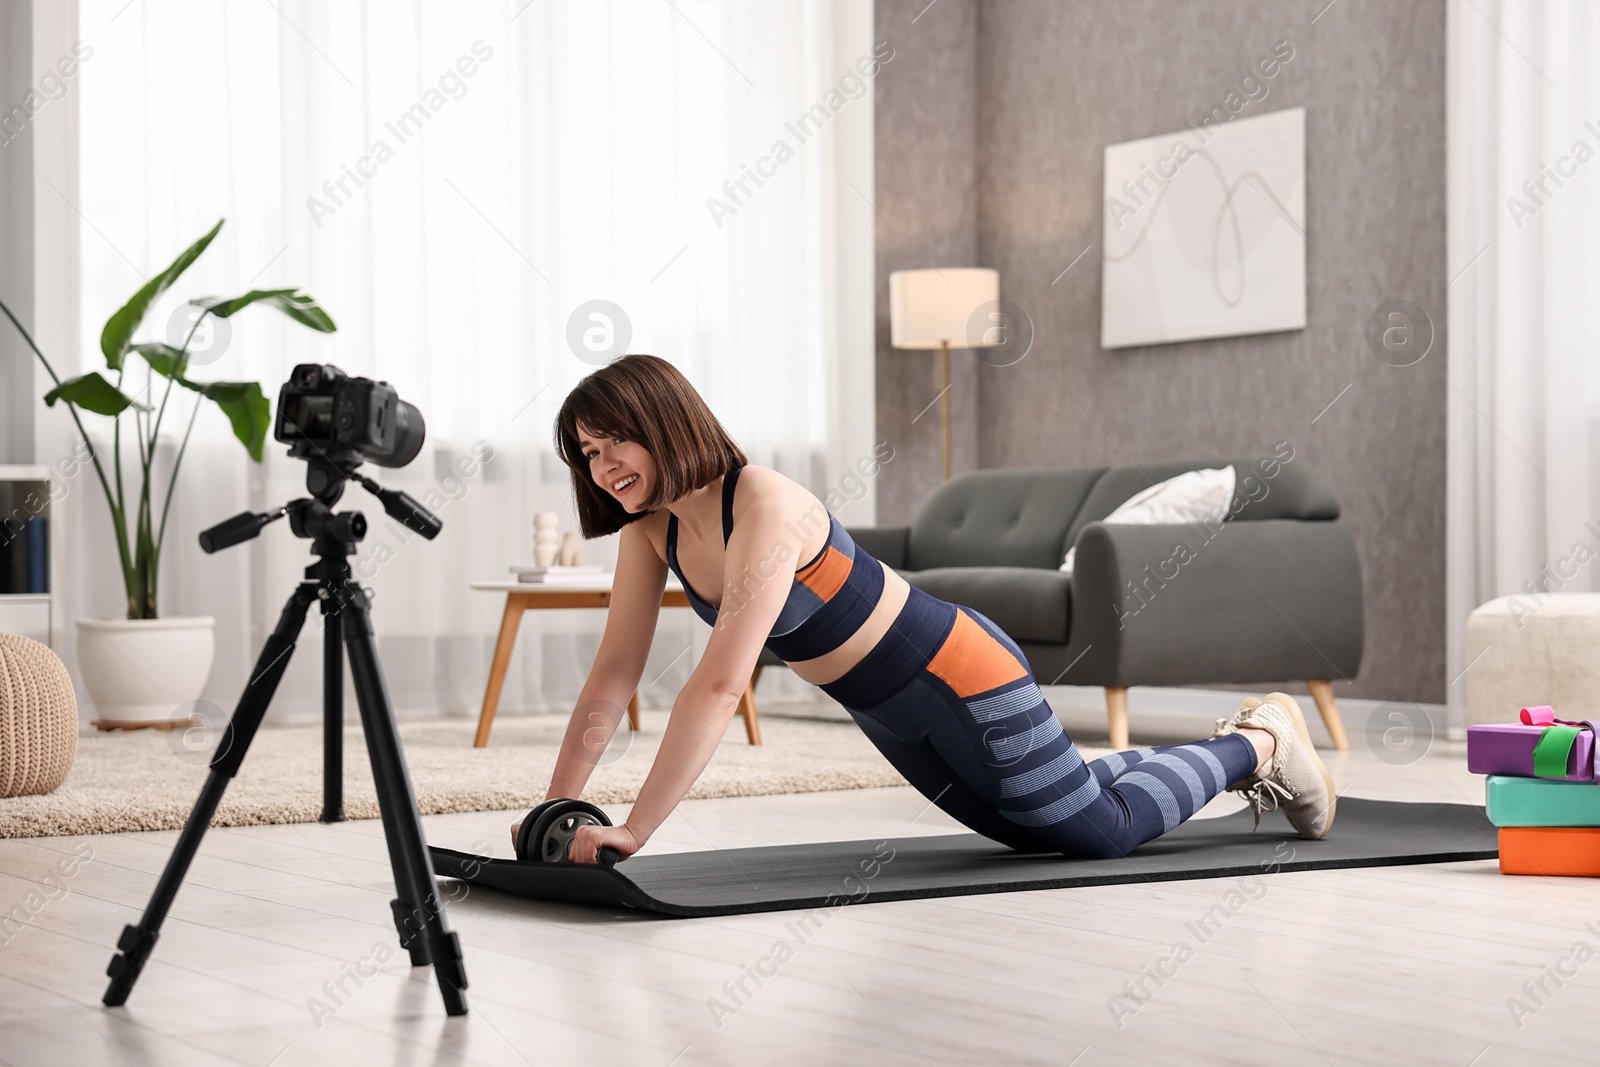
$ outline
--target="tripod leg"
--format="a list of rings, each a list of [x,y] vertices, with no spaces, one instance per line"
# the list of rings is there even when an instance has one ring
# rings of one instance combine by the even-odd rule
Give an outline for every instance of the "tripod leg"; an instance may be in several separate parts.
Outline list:
[[[342,802],[343,740],[344,713],[343,706],[343,674],[342,617],[335,602],[326,599],[323,604],[324,640],[323,673],[324,697],[324,760],[323,809],[318,821],[325,823],[345,821]]]
[[[353,581],[345,591],[343,609],[349,613],[343,626],[355,688],[386,832],[390,837],[392,857],[398,851],[395,874],[400,900],[414,901],[401,923],[403,945],[408,931],[424,943],[427,956],[431,958],[448,1015],[463,1015],[468,1011],[463,991],[467,985],[458,937],[446,924],[436,878],[432,868],[388,693],[377,655],[366,595]]]
[[[160,929],[200,843],[231,779],[236,775],[290,658],[310,605],[317,599],[315,582],[298,586],[282,611],[276,628],[268,639],[212,759],[209,774],[139,924],[126,926],[118,941],[119,952],[110,962],[105,973],[112,979],[102,1000],[108,1007],[124,1004],[159,936]]]
[[[331,597],[323,601],[325,632],[324,659],[324,809],[320,822],[343,821],[342,798],[343,669],[344,662],[342,598]],[[411,902],[409,884],[403,879],[397,878],[397,897],[390,903],[401,947],[408,951],[412,967],[425,966],[430,962],[425,941],[406,921],[415,909]],[[393,871],[403,871],[403,857],[397,836],[389,820],[383,820],[387,848]],[[391,805],[380,791],[380,810]]]

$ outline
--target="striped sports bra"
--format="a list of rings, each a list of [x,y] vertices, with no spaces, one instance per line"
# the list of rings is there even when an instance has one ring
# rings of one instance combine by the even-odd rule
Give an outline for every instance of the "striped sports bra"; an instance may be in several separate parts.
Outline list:
[[[795,573],[787,600],[765,644],[768,649],[787,662],[802,661],[826,654],[841,646],[865,621],[882,596],[884,581],[882,565],[857,545],[837,519],[829,513],[830,531],[828,541],[819,554]],[[666,543],[667,563],[684,587],[691,607],[706,623],[714,625],[719,612],[698,595],[683,576],[676,552],[678,521],[674,514],[669,520]],[[733,496],[741,468],[735,467],[723,477],[722,524],[725,546],[731,536]],[[760,581],[759,577],[750,575],[739,589]],[[740,596],[738,588],[728,595]]]

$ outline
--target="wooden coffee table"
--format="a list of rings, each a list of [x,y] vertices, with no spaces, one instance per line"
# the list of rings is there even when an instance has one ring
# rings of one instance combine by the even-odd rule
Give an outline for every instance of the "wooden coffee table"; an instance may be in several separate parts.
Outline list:
[[[611,576],[606,575],[592,583],[577,584],[543,585],[503,581],[479,582],[470,584],[473,590],[506,593],[506,601],[475,739],[475,747],[486,747],[523,614],[526,610],[572,608],[608,608],[611,597]],[[758,664],[739,703],[738,712],[744,719],[749,744],[762,744],[753,690],[762,669]],[[682,586],[674,582],[664,588],[661,607],[689,607],[689,602]],[[636,691],[630,698],[628,709],[630,729],[639,730],[638,695]]]

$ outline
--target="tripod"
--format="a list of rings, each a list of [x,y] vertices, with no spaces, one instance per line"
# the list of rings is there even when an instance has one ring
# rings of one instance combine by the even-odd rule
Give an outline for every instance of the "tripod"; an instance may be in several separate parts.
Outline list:
[[[367,529],[360,511],[333,512],[348,477],[378,495],[387,513],[430,540],[443,528],[438,519],[405,493],[386,490],[353,470],[363,459],[356,452],[302,454],[298,447],[290,452],[308,460],[307,488],[314,496],[293,501],[273,513],[243,513],[201,533],[200,542],[208,553],[255,537],[265,525],[287,514],[294,536],[310,539],[316,559],[289,598],[260,655],[209,766],[209,774],[140,922],[124,929],[106,973],[112,979],[102,1001],[110,1007],[124,1004],[159,936],[159,930],[231,779],[236,776],[289,661],[311,605],[317,602],[324,619],[325,774],[323,822],[343,819],[338,787],[342,756],[342,641],[349,660],[397,892],[391,908],[400,943],[414,967],[432,963],[448,1015],[465,1015],[467,983],[457,934],[448,929],[374,639],[368,595],[352,578],[349,560]]]

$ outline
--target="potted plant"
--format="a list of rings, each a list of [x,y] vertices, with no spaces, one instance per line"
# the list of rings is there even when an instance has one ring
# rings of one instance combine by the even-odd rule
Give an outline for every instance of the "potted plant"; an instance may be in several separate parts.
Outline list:
[[[255,382],[197,382],[188,377],[193,339],[207,317],[223,320],[254,304],[272,307],[311,329],[330,334],[337,327],[312,297],[295,289],[252,290],[234,298],[207,298],[188,302],[199,310],[180,345],[132,341],[152,304],[201,256],[223,226],[222,220],[144,285],[105,323],[100,344],[111,377],[96,371],[63,381],[24,327],[2,300],[0,307],[50,374],[55,386],[43,397],[47,407],[64,402],[76,425],[109,508],[127,601],[126,619],[78,620],[78,664],[102,721],[126,724],[169,722],[178,708],[199,698],[212,665],[212,617],[164,618],[158,615],[157,594],[164,539],[174,491],[195,418],[203,400],[218,405],[254,461],[260,463],[272,412],[260,385]],[[154,453],[175,385],[197,394],[164,491],[154,485]],[[109,471],[83,426],[83,411],[113,419]],[[123,418],[131,418],[135,453],[127,457],[137,476],[124,479]],[[145,372],[144,388],[131,396],[123,383],[141,362]]]

